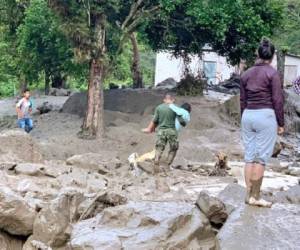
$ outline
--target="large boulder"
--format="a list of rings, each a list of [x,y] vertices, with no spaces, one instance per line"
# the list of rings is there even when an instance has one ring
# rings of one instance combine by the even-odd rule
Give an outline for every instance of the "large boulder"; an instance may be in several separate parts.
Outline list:
[[[112,249],[116,250],[165,249],[203,249],[213,249],[215,246],[215,236],[207,218],[193,205],[187,203],[173,202],[131,202],[125,205],[105,209],[101,214],[94,218],[83,221],[75,225],[72,234],[70,244],[72,249],[81,250],[96,250],[100,249],[105,250]]]
[[[108,152],[101,152],[101,154],[95,153],[88,153],[80,155],[75,155],[67,159],[66,163],[69,165],[76,166],[84,169],[97,171],[98,173],[102,174],[106,174],[110,172],[112,170],[117,168],[121,166],[121,164],[120,160],[116,157],[114,153],[110,151],[106,151]]]
[[[22,250],[23,245],[23,241],[19,239],[15,238],[14,238],[8,234],[4,232],[0,231],[0,249],[3,250]]]
[[[228,216],[225,205],[222,201],[215,197],[210,196],[204,191],[200,192],[200,193],[196,203],[200,209],[206,216],[213,225],[220,225],[224,224]]]
[[[261,208],[242,205],[232,213],[225,224],[221,229],[217,236],[219,243],[219,249],[226,250],[237,250],[244,249],[242,250],[265,249],[299,249],[299,234],[300,216],[300,209],[299,205],[281,204],[274,204],[271,209]]]
[[[79,205],[83,200],[83,194],[72,190],[69,190],[62,193],[54,200],[47,206],[42,209],[39,213],[37,217],[34,222],[33,229],[33,234],[26,244],[28,245],[32,245],[36,242],[40,242],[49,247],[59,247],[64,246],[69,239],[72,229],[72,223],[79,219],[78,209]]]
[[[21,159],[21,161],[30,162],[34,162],[38,163],[43,161],[42,156],[38,149],[38,146],[35,144],[30,135],[23,131],[18,129],[14,130],[8,130],[1,133],[0,134],[0,143],[1,147],[0,151],[0,155],[14,155],[18,163]]]
[[[20,196],[15,193],[10,189],[6,187],[0,187],[0,229],[1,229],[13,235],[28,236],[33,232],[33,223],[37,214],[35,210],[29,206],[29,204]]]

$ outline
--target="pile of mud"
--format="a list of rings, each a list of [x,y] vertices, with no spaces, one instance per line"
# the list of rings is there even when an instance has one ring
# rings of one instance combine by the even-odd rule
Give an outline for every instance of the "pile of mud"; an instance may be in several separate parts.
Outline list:
[[[142,115],[145,114],[150,114],[153,112],[153,108],[162,102],[163,97],[167,90],[158,90],[132,89],[116,89],[114,90],[110,90],[104,91],[104,109],[111,111],[118,111],[124,113],[134,113]],[[87,93],[74,93],[66,102],[63,107],[63,112],[78,115],[82,118],[85,114],[87,103]]]

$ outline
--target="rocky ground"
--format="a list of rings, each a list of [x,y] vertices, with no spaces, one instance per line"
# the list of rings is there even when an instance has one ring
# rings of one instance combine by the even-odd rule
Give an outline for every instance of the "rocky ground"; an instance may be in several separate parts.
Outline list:
[[[283,155],[293,151],[287,137],[280,140],[285,146],[281,160],[273,159],[268,169],[263,185],[264,197],[276,203],[271,209],[255,208],[244,205],[243,199],[245,191],[243,177],[242,149],[238,124],[239,116],[236,98],[211,92],[206,97],[178,98],[178,104],[188,100],[192,105],[192,121],[180,135],[180,149],[174,163],[174,169],[165,176],[155,176],[144,171],[137,171],[127,160],[129,155],[136,153],[140,155],[153,149],[155,135],[144,135],[140,131],[149,121],[155,105],[161,101],[163,91],[144,91],[117,90],[106,93],[105,109],[106,136],[103,140],[87,141],[77,139],[76,134],[80,128],[85,103],[84,96],[76,93],[64,104],[66,97],[36,98],[36,103],[41,104],[46,101],[54,107],[54,111],[40,115],[34,115],[35,128],[30,135],[15,129],[14,100],[1,100],[0,111],[0,249],[23,250],[51,249],[55,250],[150,249],[299,249],[300,200],[299,171],[298,162],[293,162]],[[217,160],[216,154],[222,151],[226,155],[229,169],[226,176],[209,176],[213,169]],[[151,163],[144,162],[142,167],[151,171]]]

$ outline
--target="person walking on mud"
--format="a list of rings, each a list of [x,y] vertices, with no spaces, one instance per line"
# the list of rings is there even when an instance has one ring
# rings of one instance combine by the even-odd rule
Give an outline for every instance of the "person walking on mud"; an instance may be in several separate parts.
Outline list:
[[[23,93],[23,98],[19,101],[18,102],[16,106],[16,110],[18,118],[18,124],[19,128],[24,129],[28,134],[33,128],[33,122],[30,116],[32,111],[32,102],[30,99],[30,92],[27,88]]]
[[[260,191],[263,179],[265,167],[272,155],[277,137],[277,133],[280,135],[284,133],[284,101],[282,85],[278,72],[270,65],[274,56],[275,48],[273,44],[268,39],[263,39],[258,49],[258,59],[255,65],[246,71],[241,78],[241,88],[240,99],[242,119],[241,124],[242,138],[245,149],[245,179],[247,190],[247,195],[245,201],[247,204],[256,206],[271,207],[272,203],[264,200],[260,196]]]
[[[169,106],[174,103],[175,99],[172,94],[167,93],[164,98],[163,103],[158,106],[155,111],[154,117],[148,128],[144,129],[143,132],[150,133],[154,131],[156,126],[158,126],[157,138],[155,148],[154,171],[155,173],[159,173],[159,169],[160,161],[166,146],[168,143],[170,148],[169,150],[167,162],[169,167],[171,165],[176,155],[179,145],[178,138],[178,134],[175,123],[177,115]]]

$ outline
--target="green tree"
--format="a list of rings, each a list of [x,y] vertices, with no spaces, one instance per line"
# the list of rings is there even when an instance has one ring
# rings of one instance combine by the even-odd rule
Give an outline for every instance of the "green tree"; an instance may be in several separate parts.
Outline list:
[[[300,1],[296,0],[285,0],[284,3],[284,15],[283,24],[280,26],[278,26],[273,37],[274,41],[275,41],[277,46],[293,54],[299,55],[300,53],[300,28],[299,30],[300,24]]]
[[[52,87],[62,87],[63,85],[64,79],[68,73],[72,63],[73,52],[71,47],[62,31],[59,28],[59,23],[56,16],[52,12],[52,10],[48,8],[46,0],[31,0],[29,7],[25,10],[25,17],[23,23],[18,28],[18,39],[19,43],[18,47],[18,51],[22,59],[20,62],[21,71],[26,75],[27,80],[32,81],[37,81],[42,71],[45,77],[45,93],[49,94],[50,82],[52,82]]]
[[[68,37],[75,47],[75,53],[78,59],[89,64],[88,102],[88,106],[80,135],[85,138],[94,138],[98,136],[102,136],[104,132],[103,123],[103,82],[108,72],[115,66],[115,58],[122,50],[124,44],[132,33],[136,31],[141,24],[150,16],[157,12],[162,7],[171,9],[174,4],[177,0],[170,1],[164,0],[138,0],[124,1],[108,0],[104,1],[100,0],[82,0],[78,1],[64,0],[50,0],[50,5],[56,12],[60,16],[63,27]]]
[[[280,1],[276,0],[268,0],[264,1],[258,0],[187,0],[184,5],[178,5],[175,10],[170,14],[163,14],[149,22],[148,26],[146,30],[150,42],[155,50],[167,49],[173,51],[174,55],[179,56],[183,56],[189,53],[197,54],[201,54],[205,45],[210,45],[210,47],[221,55],[225,56],[234,64],[238,64],[242,59],[253,62],[257,45],[263,36],[270,36],[281,22],[282,18],[282,5]]]
[[[2,86],[7,86],[3,88],[12,90],[15,87],[11,85],[20,85],[21,89],[26,87],[26,80],[24,75],[21,71],[19,66],[20,64],[19,55],[17,49],[17,29],[23,21],[25,11],[29,3],[29,0],[0,0],[0,10],[1,48],[0,59],[1,57],[1,65],[4,65],[0,69],[1,78],[6,80],[2,82]],[[9,91],[9,95],[13,93],[13,91]],[[19,80],[19,84],[15,82]]]

